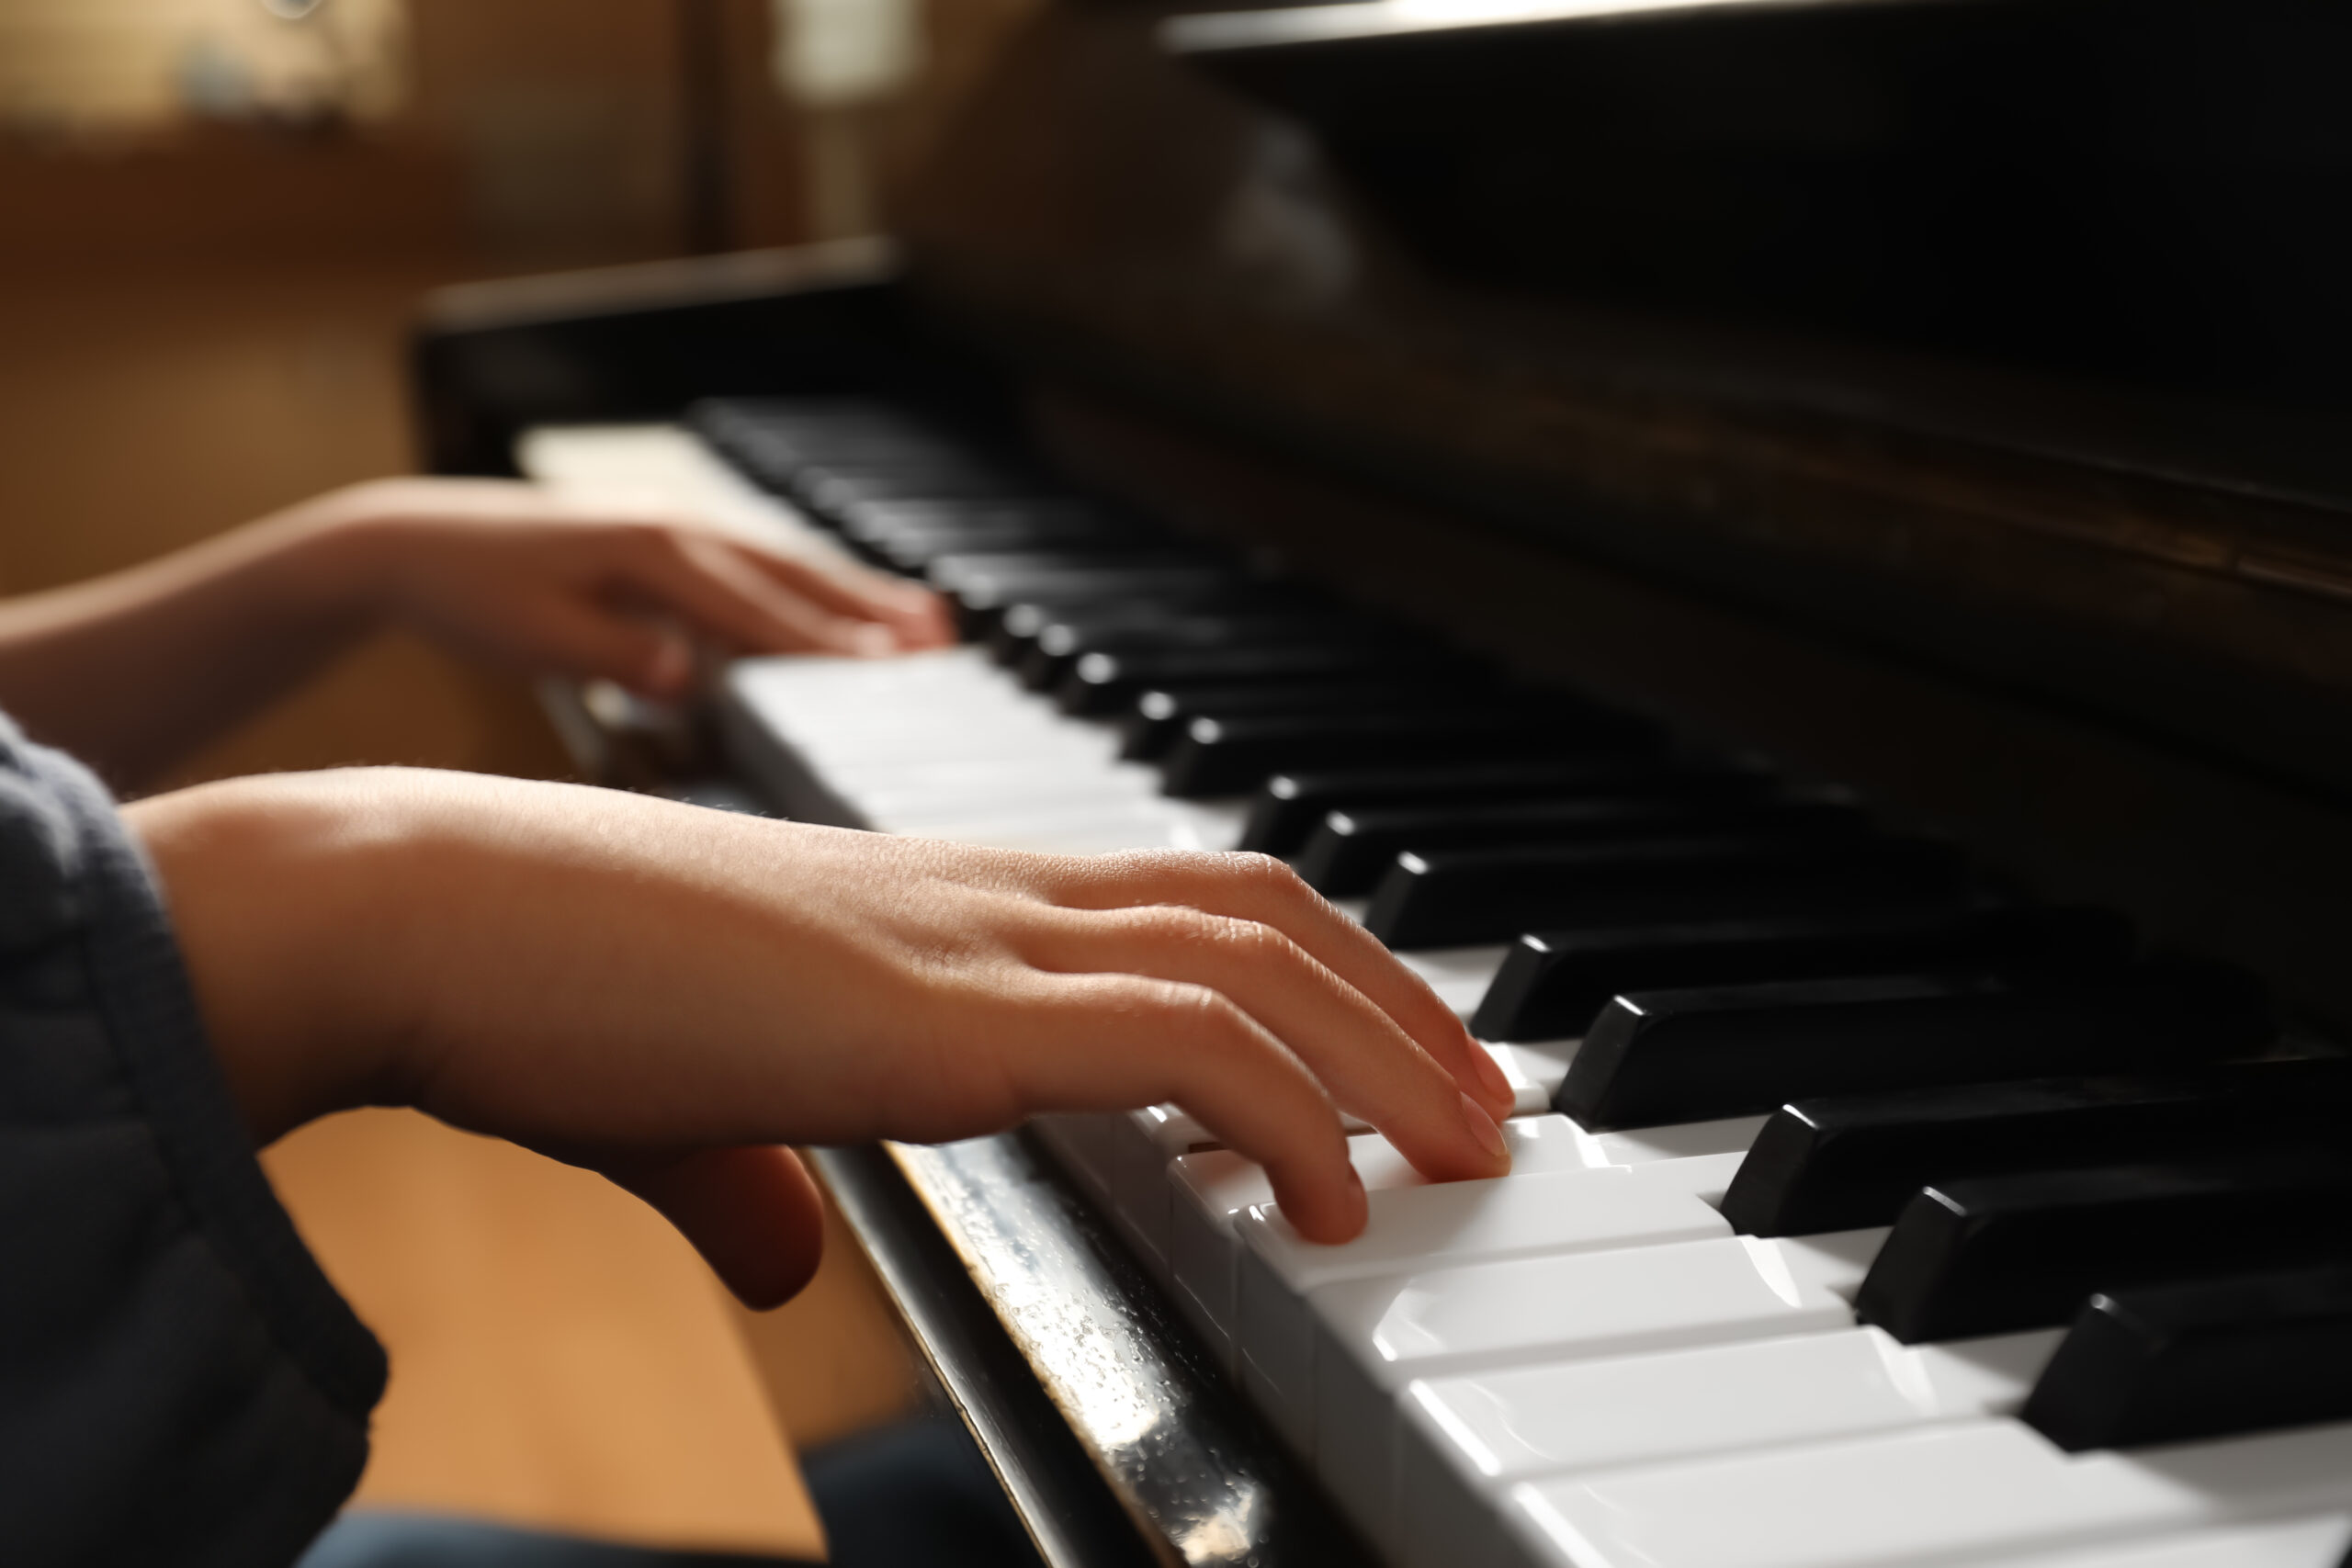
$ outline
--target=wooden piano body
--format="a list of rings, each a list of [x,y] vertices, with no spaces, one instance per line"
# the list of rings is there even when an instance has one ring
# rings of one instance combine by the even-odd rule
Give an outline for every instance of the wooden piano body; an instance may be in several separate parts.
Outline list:
[[[515,436],[537,425],[669,418],[707,395],[877,395],[1046,457],[1065,473],[1501,658],[1864,795],[1885,818],[1952,838],[2038,894],[2124,908],[2153,939],[2245,963],[2268,979],[2299,1027],[2325,1036],[2352,1008],[2352,382],[2343,177],[2352,170],[2352,115],[2328,84],[2352,24],[2298,5],[1896,0],[1447,10],[1404,0],[1169,24],[1164,11],[1103,0],[1047,10],[1020,37],[896,215],[897,239],[449,291],[425,315],[415,366],[431,465],[447,472],[511,472]],[[829,1154],[828,1177],[1052,1562],[1350,1560],[1358,1549],[1109,1239],[1018,1139],[931,1152]]]

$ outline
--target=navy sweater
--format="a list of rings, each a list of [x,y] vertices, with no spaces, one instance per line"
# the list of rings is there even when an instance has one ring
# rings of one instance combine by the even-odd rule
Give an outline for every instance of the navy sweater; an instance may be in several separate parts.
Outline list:
[[[383,1350],[320,1272],[271,1190],[209,1051],[153,874],[102,785],[67,757],[30,743],[0,716],[0,1559],[17,1565],[140,1563],[270,1565],[292,1562],[355,1486],[368,1454],[368,1420],[387,1377]]]

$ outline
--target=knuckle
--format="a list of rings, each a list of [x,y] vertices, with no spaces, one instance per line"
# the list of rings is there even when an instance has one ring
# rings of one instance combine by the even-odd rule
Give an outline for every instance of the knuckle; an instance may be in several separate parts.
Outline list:
[[[1307,886],[1288,863],[1272,856],[1255,852],[1231,852],[1221,857],[1225,874],[1243,885],[1285,897],[1305,893]]]
[[[1159,904],[1136,907],[1121,912],[1117,918],[1129,928],[1132,935],[1156,945],[1196,947],[1207,944],[1216,939],[1216,919],[1189,906]]]
[[[1216,1048],[1240,1043],[1250,1033],[1247,1017],[1234,1002],[1210,987],[1170,981],[1152,981],[1149,1007],[1197,1044]]]
[[[1157,882],[1178,869],[1189,852],[1136,849],[1112,852],[1097,858],[1098,863],[1122,881]]]
[[[1243,957],[1254,963],[1289,964],[1306,959],[1306,953],[1288,935],[1271,926],[1253,921],[1235,921],[1227,935],[1228,940]]]

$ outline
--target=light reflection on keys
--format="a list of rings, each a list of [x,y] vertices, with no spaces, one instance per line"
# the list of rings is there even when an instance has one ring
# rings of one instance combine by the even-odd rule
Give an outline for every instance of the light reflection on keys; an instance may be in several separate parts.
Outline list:
[[[1491,1562],[1514,1568],[1738,1568],[1932,1562],[1951,1568],[2333,1568],[2352,1534],[2352,1428],[2319,1427],[2128,1454],[2063,1455],[2007,1416],[2051,1339],[2048,1330],[1964,1345],[1901,1348],[1855,1325],[1845,1304],[1877,1233],[1827,1238],[1668,1240],[1454,1267],[1427,1267],[1468,1230],[1385,1274],[1264,1292],[1282,1325],[1261,1358],[1286,1364],[1269,1409],[1309,1446],[1325,1478],[1396,1568]],[[1064,717],[971,648],[896,660],[758,660],[737,666],[727,686],[738,716],[774,733],[875,828],[1046,852],[1231,846],[1242,824],[1236,802],[1169,800],[1151,768],[1117,761],[1114,726]],[[1125,1116],[1040,1118],[1039,1132],[1080,1183],[1133,1236],[1230,1365],[1239,1361],[1236,1218],[1270,1200],[1260,1177],[1171,1107]],[[678,433],[637,432],[620,451],[596,448],[594,432],[534,440],[532,465],[720,497],[732,525],[831,549],[784,505],[749,488]],[[1754,1138],[1759,1118],[1599,1134],[1532,1114],[1511,1124],[1518,1185],[1587,1171],[1735,1156]],[[1503,953],[1487,946],[1401,955],[1466,1017]],[[1503,1052],[1529,1112],[1542,1109],[1574,1045]],[[1384,1139],[1355,1138],[1355,1160],[1376,1196],[1419,1185]]]

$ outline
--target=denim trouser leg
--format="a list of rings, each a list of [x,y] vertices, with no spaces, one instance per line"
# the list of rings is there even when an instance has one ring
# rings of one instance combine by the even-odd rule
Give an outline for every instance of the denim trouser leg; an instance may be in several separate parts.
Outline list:
[[[802,1461],[809,1489],[826,1527],[834,1568],[1038,1568],[1033,1547],[966,1432],[951,1421],[927,1418],[883,1427],[810,1452]],[[356,1510],[343,1516],[307,1552],[298,1568],[794,1568],[786,1560],[762,1556],[653,1550],[578,1539],[456,1517],[392,1511]]]

